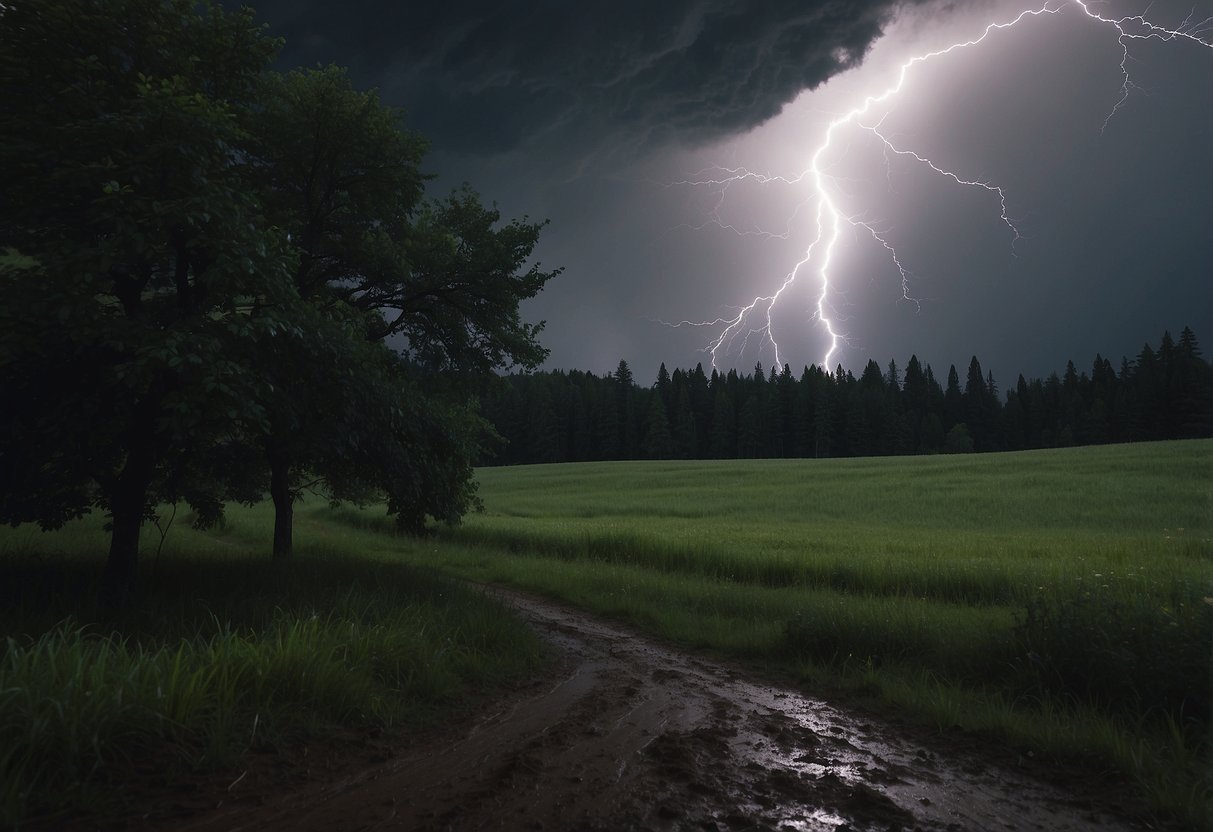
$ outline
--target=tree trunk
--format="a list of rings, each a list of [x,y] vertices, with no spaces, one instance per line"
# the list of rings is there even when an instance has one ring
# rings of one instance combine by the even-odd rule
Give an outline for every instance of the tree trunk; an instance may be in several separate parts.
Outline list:
[[[148,492],[154,468],[155,452],[151,433],[150,429],[133,431],[131,445],[122,471],[115,481],[110,497],[110,508],[112,520],[111,542],[103,579],[103,604],[120,608],[128,602],[134,590],[138,564],[138,547]]]
[[[111,542],[103,577],[102,604],[114,607],[124,606],[134,593],[137,574],[140,533],[159,451],[156,424],[164,397],[178,384],[175,374],[165,371],[155,381],[137,404],[126,436],[127,454],[122,470],[109,489],[108,497],[111,516]]]
[[[272,441],[268,445],[267,455],[269,459],[271,471],[271,479],[270,490],[275,512],[274,533],[272,554],[275,560],[285,560],[291,558],[293,553],[293,496],[290,489],[290,461],[287,455],[274,447]]]

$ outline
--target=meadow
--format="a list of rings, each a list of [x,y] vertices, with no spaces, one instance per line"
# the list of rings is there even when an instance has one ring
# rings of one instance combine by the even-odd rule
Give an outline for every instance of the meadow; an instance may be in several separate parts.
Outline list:
[[[327,759],[362,759],[462,718],[479,702],[532,679],[547,661],[539,639],[502,605],[478,591],[428,569],[407,566],[364,545],[366,536],[323,522],[307,522],[292,563],[271,562],[272,510],[235,506],[221,529],[197,533],[179,516],[162,542],[154,527],[145,531],[140,591],[131,607],[117,611],[96,605],[107,536],[99,518],[86,518],[50,534],[33,527],[0,530],[0,763],[0,829],[55,828],[72,819],[104,827],[152,809],[172,812],[231,796],[225,785],[260,779],[261,789],[284,788]]]
[[[800,682],[869,702],[945,730],[959,729],[1053,759],[1114,771],[1131,782],[1155,812],[1195,827],[1210,827],[1210,678],[1213,658],[1213,441],[1189,441],[984,455],[849,459],[597,463],[486,469],[478,472],[485,509],[429,546],[410,548],[408,559],[434,563],[471,580],[519,585],[622,620],[690,647],[722,653]],[[375,516],[346,510],[334,518],[367,529],[384,528]]]
[[[412,732],[459,717],[468,703],[538,673],[545,659],[537,639],[491,599],[449,577],[522,587],[625,622],[687,648],[723,655],[804,690],[1119,778],[1157,818],[1188,828],[1211,829],[1210,673],[1213,641],[1213,440],[998,454],[837,460],[620,462],[482,469],[478,473],[485,510],[424,540],[401,536],[380,509],[333,508],[311,497],[296,512],[297,561],[274,565],[268,558],[272,513],[267,505],[230,508],[223,527],[203,534],[179,517],[162,544],[154,528],[145,534],[141,604],[118,615],[88,606],[106,541],[99,520],[85,519],[51,535],[26,527],[0,532],[0,635],[7,636],[0,666],[0,733],[18,740],[0,751],[0,821],[113,808],[117,785],[159,771],[240,773],[250,752],[283,750],[344,732]]]

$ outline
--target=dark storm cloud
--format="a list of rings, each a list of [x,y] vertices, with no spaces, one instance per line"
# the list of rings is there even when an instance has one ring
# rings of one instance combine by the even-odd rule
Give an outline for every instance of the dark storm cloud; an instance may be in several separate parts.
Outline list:
[[[550,366],[607,372],[625,357],[643,380],[652,378],[658,365],[693,367],[716,330],[666,327],[659,321],[712,320],[777,287],[809,243],[808,186],[719,190],[667,186],[721,163],[795,177],[819,142],[831,113],[846,112],[908,56],[977,37],[989,22],[1015,19],[1033,0],[706,0],[370,2],[366,0],[246,0],[286,43],[279,67],[333,63],[349,67],[358,87],[378,87],[384,100],[407,111],[406,124],[431,138],[431,194],[467,179],[508,217],[550,218],[535,255],[547,266],[566,270],[522,310],[530,321],[544,320]],[[868,358],[904,364],[912,353],[944,375],[950,362],[963,369],[974,353],[1004,387],[1020,373],[1046,375],[1072,358],[1087,367],[1095,351],[1118,358],[1191,324],[1207,347],[1213,337],[1212,263],[1213,119],[1210,50],[1188,41],[1131,43],[1133,87],[1120,107],[1122,46],[1114,34],[1067,0],[1056,15],[1036,18],[944,60],[918,64],[885,127],[906,144],[964,175],[1001,184],[1024,237],[1013,247],[992,198],[935,178],[903,159],[893,164],[858,131],[840,131],[831,170],[850,207],[891,230],[922,306],[903,300],[898,276],[883,247],[852,234],[834,269],[831,298],[846,339],[831,360],[859,372]],[[821,359],[826,335],[814,316],[819,283],[810,269],[800,292],[777,314],[782,358],[796,367]],[[718,206],[738,228],[790,229],[788,240],[726,233],[711,221]],[[1188,12],[1188,0],[1154,0],[1150,17],[1175,26]],[[721,361],[744,370],[773,358],[753,340],[748,351]],[[785,108],[802,92],[863,61],[865,66]],[[1115,0],[1099,7],[1109,14],[1137,14],[1143,2]],[[871,51],[883,27],[892,37]]]
[[[859,62],[894,8],[892,0],[774,0],[740,3],[735,0],[629,0],[606,2],[456,0],[428,3],[344,2],[265,0],[257,5],[258,15],[287,40],[282,63],[295,66],[334,62],[350,66],[359,84],[379,87],[387,101],[408,110],[410,123],[445,151],[487,153],[510,150],[543,135],[574,139],[583,153],[592,149],[585,144],[634,144],[670,138],[694,144],[753,127],[774,115],[796,94]]]

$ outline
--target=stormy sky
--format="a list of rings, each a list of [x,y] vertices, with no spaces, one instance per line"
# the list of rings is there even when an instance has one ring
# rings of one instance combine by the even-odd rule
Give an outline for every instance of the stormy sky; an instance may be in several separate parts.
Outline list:
[[[546,320],[547,367],[610,371],[622,357],[645,384],[659,365],[710,368],[709,344],[724,328],[668,325],[733,318],[745,304],[778,290],[814,238],[821,197],[807,171],[831,121],[896,83],[898,67],[911,57],[978,37],[989,22],[1007,21],[1031,6],[1028,0],[889,4],[883,0],[703,0],[359,2],[260,0],[258,16],[287,41],[281,65],[345,64],[361,87],[374,87],[433,143],[426,165],[439,192],[466,180],[507,215],[550,220],[536,253],[543,265],[566,270],[523,310],[530,320]],[[1054,0],[1057,13],[1027,18],[981,42],[913,66],[898,94],[836,130],[818,164],[831,203],[848,219],[831,251],[825,318],[843,336],[828,363],[859,371],[869,358],[901,365],[914,353],[941,376],[976,353],[1005,390],[1017,373],[1042,377],[1072,358],[1085,369],[1097,350],[1115,361],[1189,324],[1213,353],[1213,48],[1182,38],[1128,41],[1131,85],[1123,103],[1122,46],[1114,29],[1089,18],[1075,0]],[[823,360],[832,339],[818,313],[820,245],[771,313],[771,333],[794,371]],[[765,332],[755,331],[716,350],[718,368],[771,366],[776,352]],[[1213,0],[1154,3],[1148,18],[1169,29],[1213,16]],[[943,176],[915,157],[891,152],[869,128],[963,180],[1001,186],[1014,231],[1003,222],[998,193]],[[1144,13],[1146,4],[1118,1],[1089,6],[1105,18]],[[723,168],[766,176],[724,183]],[[748,331],[766,325],[765,305],[742,327]],[[910,275],[905,292],[897,261]]]

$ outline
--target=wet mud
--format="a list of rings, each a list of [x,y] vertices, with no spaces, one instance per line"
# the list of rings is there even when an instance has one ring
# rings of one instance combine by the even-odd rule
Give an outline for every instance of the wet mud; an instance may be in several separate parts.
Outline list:
[[[904,730],[784,688],[757,683],[733,667],[688,655],[566,607],[519,593],[493,590],[514,607],[560,652],[560,671],[546,684],[514,695],[458,729],[321,785],[280,795],[238,795],[214,810],[172,823],[173,829],[212,830],[565,829],[876,830],[1123,830],[1147,828],[1106,809],[1106,795],[1075,782],[1059,786],[983,754],[972,744],[909,738]]]

